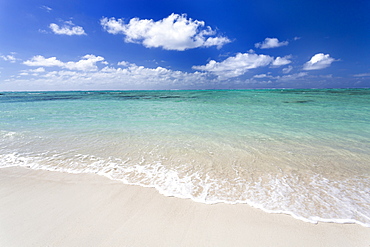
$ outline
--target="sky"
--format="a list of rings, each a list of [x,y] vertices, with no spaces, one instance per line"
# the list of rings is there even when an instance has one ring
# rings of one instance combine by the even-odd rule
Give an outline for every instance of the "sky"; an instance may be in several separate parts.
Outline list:
[[[231,89],[271,88],[370,88],[370,0],[224,0],[98,0],[0,0],[0,91],[104,90]]]

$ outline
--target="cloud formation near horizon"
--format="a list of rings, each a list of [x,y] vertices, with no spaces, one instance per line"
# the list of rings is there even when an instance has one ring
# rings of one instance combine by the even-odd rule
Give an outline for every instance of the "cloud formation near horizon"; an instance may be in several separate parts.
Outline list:
[[[319,54],[315,54],[309,61],[304,64],[303,69],[304,70],[317,70],[326,68],[330,66],[332,62],[337,61],[333,58],[329,56],[331,55],[328,54],[318,53]]]
[[[279,57],[275,58],[267,55],[260,55],[253,53],[239,53],[233,57],[229,57],[221,62],[217,62],[212,60],[205,65],[199,66],[194,66],[191,68],[198,70],[210,72],[216,75],[221,79],[233,78],[241,75],[247,72],[248,70],[266,66],[270,64],[274,67],[285,65],[291,63],[290,59],[289,61],[290,56],[282,57],[284,58]]]
[[[17,77],[8,81],[14,85],[24,85],[31,88],[38,85],[50,86],[57,85],[64,87],[83,88],[90,85],[104,88],[105,86],[112,87],[123,87],[127,89],[144,89],[153,88],[153,89],[170,87],[173,88],[179,88],[191,85],[199,85],[209,82],[206,73],[198,72],[189,73],[181,71],[164,68],[159,66],[154,68],[139,66],[134,63],[123,61],[117,63],[118,67],[105,66],[108,64],[103,57],[92,55],[86,55],[76,62],[71,61],[67,62],[63,62],[55,57],[46,58],[39,55],[33,57],[29,60],[23,62],[24,65],[36,67],[35,69],[21,70]],[[96,62],[100,62],[102,66],[97,66]]]
[[[59,60],[54,57],[46,58],[40,55],[38,55],[22,63],[28,66],[49,67],[58,67],[65,68],[71,70],[91,71],[95,71],[98,69],[96,65],[97,62],[103,62],[104,58],[100,56],[90,55],[86,55],[82,57],[82,59],[77,62],[73,62],[71,61],[67,62],[63,62]]]
[[[46,57],[39,55],[35,56],[30,59],[23,62],[25,66],[37,67],[32,69],[20,70],[18,75],[6,81],[10,88],[22,85],[22,88],[29,90],[37,87],[41,85],[53,87],[58,85],[62,89],[86,89],[92,86],[96,89],[163,89],[202,88],[206,88],[210,85],[218,87],[227,87],[230,85],[254,85],[259,87],[268,85],[286,83],[303,82],[309,78],[315,80],[316,77],[310,76],[307,72],[303,72],[292,74],[287,74],[294,68],[291,66],[285,68],[284,76],[276,75],[272,72],[256,74],[252,72],[242,77],[245,74],[251,70],[265,67],[274,68],[292,63],[290,62],[291,55],[280,57],[273,57],[268,55],[258,54],[251,52],[247,53],[239,53],[220,62],[217,62],[213,60],[204,65],[198,66],[193,66],[192,68],[201,71],[187,72],[158,66],[150,68],[126,61],[110,63],[103,57],[91,54],[83,56],[75,61],[70,61],[64,62],[54,57]]]
[[[217,36],[215,38],[216,32],[208,26],[206,28],[204,21],[193,20],[185,14],[181,15],[177,14],[171,14],[170,16],[158,21],[154,21],[151,19],[144,19],[134,18],[130,20],[128,24],[124,23],[123,19],[107,18],[102,18],[100,22],[106,32],[113,34],[125,34],[125,42],[134,43],[140,43],[149,48],[155,47],[156,48],[160,47],[166,50],[174,50],[183,51],[189,49],[201,47],[208,47],[215,46],[219,48],[228,43],[231,42],[227,37]]]

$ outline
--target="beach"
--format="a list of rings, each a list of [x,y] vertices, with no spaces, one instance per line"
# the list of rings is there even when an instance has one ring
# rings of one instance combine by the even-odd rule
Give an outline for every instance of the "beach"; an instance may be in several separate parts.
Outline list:
[[[0,246],[13,246],[365,246],[370,246],[370,228],[354,224],[319,223],[315,224],[304,222],[283,214],[269,214],[244,204],[233,205],[221,203],[210,205],[195,202],[191,200],[162,196],[155,189],[129,185],[93,174],[72,174],[15,167],[0,169]]]
[[[370,72],[368,24],[370,20],[370,1],[299,1],[215,1],[93,1],[37,1],[14,0],[0,2],[0,80],[0,247],[75,247],[113,246],[144,247],[189,246],[262,247],[287,246],[370,247]]]

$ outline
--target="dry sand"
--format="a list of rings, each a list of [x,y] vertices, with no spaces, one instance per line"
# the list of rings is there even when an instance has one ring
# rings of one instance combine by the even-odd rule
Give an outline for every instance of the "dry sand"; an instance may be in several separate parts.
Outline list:
[[[370,229],[354,224],[338,224],[326,223],[314,224],[302,222],[287,215],[269,214],[244,204],[232,205],[221,204],[209,205],[194,202],[190,200],[163,196],[153,189],[127,185],[92,174],[72,174],[44,171],[39,171],[23,168],[1,168],[0,173],[0,246],[116,246],[182,246],[359,246],[370,247]]]

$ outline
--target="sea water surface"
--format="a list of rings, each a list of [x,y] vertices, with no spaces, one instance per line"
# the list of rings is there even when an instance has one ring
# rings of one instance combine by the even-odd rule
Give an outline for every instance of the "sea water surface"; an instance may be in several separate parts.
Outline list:
[[[289,214],[304,221],[319,222],[355,223],[370,227],[370,89],[310,89],[306,90],[212,90],[190,91],[103,91],[81,92],[0,92],[0,167],[18,166],[75,173],[96,173],[125,183],[155,188],[164,195],[185,198],[204,203],[245,203],[269,212]]]

